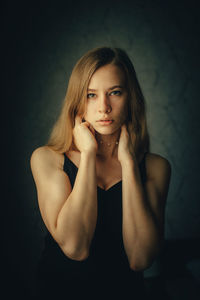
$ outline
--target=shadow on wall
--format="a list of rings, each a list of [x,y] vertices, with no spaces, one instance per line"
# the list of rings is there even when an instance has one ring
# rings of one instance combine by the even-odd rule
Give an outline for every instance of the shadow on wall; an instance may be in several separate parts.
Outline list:
[[[200,299],[200,239],[187,239],[181,240],[175,239],[177,240],[166,240],[161,254],[158,258],[150,268],[144,272],[145,278],[145,285],[148,299],[158,299],[163,300],[167,299],[182,300],[193,300]]]

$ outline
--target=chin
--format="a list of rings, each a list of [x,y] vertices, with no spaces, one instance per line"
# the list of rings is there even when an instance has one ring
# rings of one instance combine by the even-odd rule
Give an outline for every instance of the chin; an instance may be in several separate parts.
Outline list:
[[[110,135],[114,133],[113,131],[99,130],[95,130],[96,132],[102,135]]]
[[[114,133],[120,128],[113,128],[105,126],[106,127],[98,128],[94,128],[96,132],[102,135],[109,135]]]

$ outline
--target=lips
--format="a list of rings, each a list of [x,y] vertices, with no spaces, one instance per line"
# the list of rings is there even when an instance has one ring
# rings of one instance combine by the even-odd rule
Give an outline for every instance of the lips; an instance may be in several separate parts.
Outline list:
[[[112,119],[102,119],[97,121],[100,126],[108,126],[114,122]]]
[[[109,121],[114,121],[111,119],[102,119],[98,120],[98,122]]]

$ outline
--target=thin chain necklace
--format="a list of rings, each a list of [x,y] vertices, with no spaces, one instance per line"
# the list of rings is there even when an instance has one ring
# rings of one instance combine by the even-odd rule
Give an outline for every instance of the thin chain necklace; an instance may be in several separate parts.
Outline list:
[[[103,144],[101,145],[105,144],[109,147],[114,143],[106,143],[101,140],[100,139],[100,144]],[[118,145],[119,143],[119,141],[116,141],[115,144]]]

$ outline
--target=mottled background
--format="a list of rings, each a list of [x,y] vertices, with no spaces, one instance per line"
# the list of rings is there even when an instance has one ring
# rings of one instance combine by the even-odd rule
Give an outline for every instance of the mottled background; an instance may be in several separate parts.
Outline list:
[[[7,1],[3,6],[1,12],[2,29],[3,71],[3,102],[6,108],[2,110],[2,119],[6,121],[6,136],[8,140],[2,147],[9,155],[4,162],[7,172],[7,191],[1,202],[6,204],[3,213],[5,217],[4,226],[6,234],[3,244],[6,253],[3,259],[6,265],[5,276],[14,291],[27,295],[34,290],[34,273],[43,244],[45,229],[39,213],[35,188],[29,162],[32,151],[46,142],[51,129],[58,115],[67,87],[70,74],[75,63],[86,51],[99,46],[121,47],[128,53],[134,65],[146,100],[147,118],[151,142],[151,152],[157,153],[169,160],[172,167],[172,175],[166,209],[166,251],[145,274],[145,278],[151,278],[164,274],[166,290],[172,299],[186,299],[194,293],[191,299],[196,299],[196,284],[200,279],[200,255],[199,240],[200,236],[199,157],[200,150],[199,135],[199,74],[200,68],[199,57],[200,33],[199,8],[196,1],[97,1],[53,1],[39,3],[28,1],[24,3]]]

